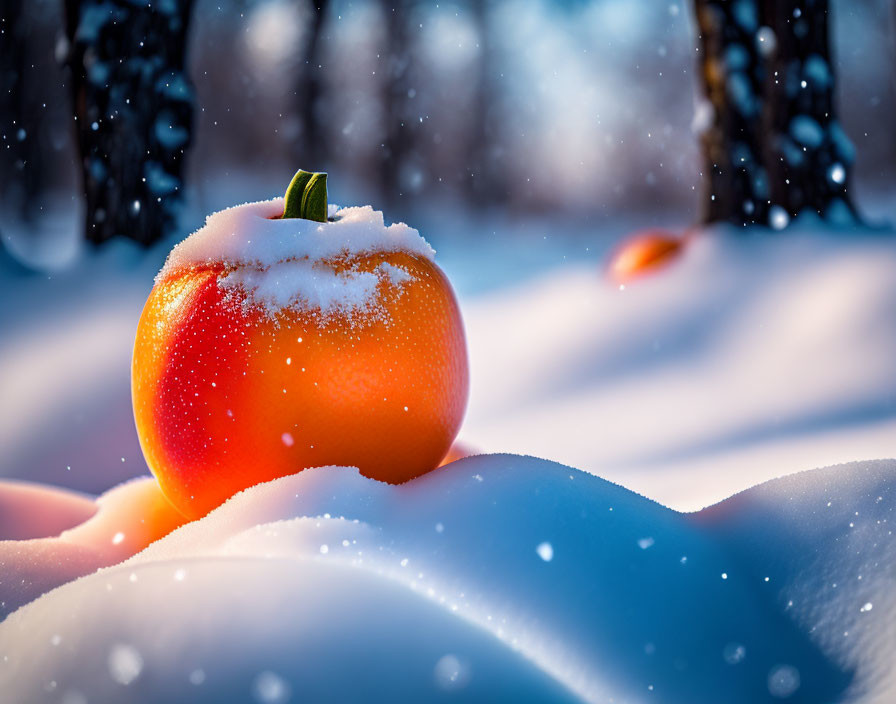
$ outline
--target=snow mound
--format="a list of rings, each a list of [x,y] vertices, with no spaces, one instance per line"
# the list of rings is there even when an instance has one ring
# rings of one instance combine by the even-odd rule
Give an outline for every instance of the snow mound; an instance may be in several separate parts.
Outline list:
[[[96,507],[92,498],[73,491],[26,482],[0,480],[0,541],[33,539],[57,535],[63,531],[84,522],[96,512]]]
[[[186,525],[127,561],[56,589],[0,622],[0,688],[16,701],[106,700],[150,701],[437,701],[457,695],[465,701],[764,702],[887,701],[896,683],[888,665],[896,637],[893,513],[896,502],[896,461],[820,470],[758,487],[698,514],[680,514],[604,480],[545,460],[493,454],[460,460],[402,486],[383,485],[346,468],[315,468],[244,491],[200,521]]]
[[[121,562],[183,523],[185,519],[165,499],[155,479],[144,477],[127,482],[110,490],[94,500],[77,494],[47,487],[0,481],[0,617],[0,621],[10,612],[58,586],[103,567]]]
[[[857,702],[896,702],[896,677],[892,655],[896,639],[896,543],[893,529],[896,513],[896,462],[890,460],[842,465],[792,475],[758,486],[694,515],[696,523],[722,540],[744,569],[777,585],[776,602],[831,660],[855,676],[849,692]]]
[[[173,248],[157,280],[186,268],[205,265],[224,265],[225,272],[218,281],[222,289],[244,291],[250,304],[262,305],[271,314],[290,306],[322,310],[325,314],[336,310],[351,311],[367,308],[374,299],[378,282],[384,280],[400,286],[411,277],[402,269],[404,276],[384,267],[373,272],[333,269],[327,261],[377,252],[403,252],[433,260],[435,252],[416,230],[402,223],[385,226],[383,214],[370,206],[338,208],[330,206],[330,221],[323,223],[302,219],[279,219],[283,209],[283,197],[271,200],[240,205],[209,215],[204,226]]]

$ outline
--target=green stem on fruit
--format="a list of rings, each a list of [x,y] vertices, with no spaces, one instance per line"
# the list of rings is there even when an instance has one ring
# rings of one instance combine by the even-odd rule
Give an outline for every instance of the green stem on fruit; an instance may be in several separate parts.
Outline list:
[[[327,173],[312,173],[300,169],[295,175],[286,190],[284,211],[281,218],[298,218],[321,222],[326,222],[328,214],[326,181]]]

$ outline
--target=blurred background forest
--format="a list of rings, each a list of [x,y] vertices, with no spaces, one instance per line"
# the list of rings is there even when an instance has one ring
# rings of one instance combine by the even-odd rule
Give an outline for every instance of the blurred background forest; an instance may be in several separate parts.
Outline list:
[[[138,81],[116,99],[137,102],[154,124],[163,145],[184,153],[183,184],[165,181],[163,172],[148,174],[160,193],[183,192],[186,208],[169,228],[183,237],[209,212],[231,204],[277,195],[297,168],[331,171],[331,201],[343,203],[375,202],[391,220],[409,219],[422,210],[437,215],[500,213],[501,218],[562,217],[587,233],[613,223],[686,225],[697,220],[703,179],[698,134],[702,117],[694,10],[690,2],[604,0],[547,2],[431,3],[328,0],[314,4],[297,0],[200,0],[194,3],[159,2],[156,10],[187,22],[132,29],[148,57],[185,62],[185,79],[178,85],[166,84],[170,108],[159,109]],[[102,116],[88,127],[89,115],[73,122],[72,57],[90,68],[82,84],[103,83],[103,64],[90,55],[90,16],[66,31],[66,4],[56,0],[4,1],[4,99],[0,162],[0,230],[9,249],[36,264],[61,262],[84,226],[77,142],[105,129]],[[873,220],[893,214],[891,189],[896,171],[894,9],[889,0],[831,1],[830,39],[840,123],[856,148],[852,189],[860,213]],[[129,207],[139,211],[141,199],[124,194]],[[106,12],[105,3],[81,3]]]

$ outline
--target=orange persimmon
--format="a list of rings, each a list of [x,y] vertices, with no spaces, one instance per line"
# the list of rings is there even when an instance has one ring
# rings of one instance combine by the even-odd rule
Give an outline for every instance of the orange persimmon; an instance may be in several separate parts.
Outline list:
[[[462,420],[468,389],[468,364],[461,314],[448,279],[429,257],[399,249],[381,251],[364,249],[314,261],[329,276],[366,276],[375,283],[376,306],[326,314],[316,305],[283,306],[272,313],[241,289],[221,285],[234,267],[223,260],[164,269],[146,303],[137,331],[132,370],[132,393],[137,429],[147,462],[169,500],[187,517],[200,517],[242,489],[313,466],[345,465],[358,467],[365,476],[393,483],[401,483],[435,468],[447,453]],[[382,272],[402,272],[397,282]]]
[[[620,283],[625,283],[650,272],[658,270],[669,263],[679,254],[685,242],[683,238],[662,230],[653,229],[634,234],[620,245],[610,258],[609,273],[614,280]]]

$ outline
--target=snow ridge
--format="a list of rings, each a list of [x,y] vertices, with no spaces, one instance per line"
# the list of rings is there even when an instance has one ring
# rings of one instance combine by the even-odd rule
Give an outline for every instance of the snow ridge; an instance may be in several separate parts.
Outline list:
[[[893,517],[896,462],[889,460],[817,470],[763,484],[696,514],[680,514],[612,483],[552,462],[512,455],[485,455],[460,460],[403,485],[391,486],[362,477],[355,468],[319,467],[247,489],[201,520],[185,525],[124,562],[53,590],[10,615],[0,626],[0,689],[18,700],[55,702],[68,690],[99,701],[115,699],[129,685],[128,701],[228,701],[271,673],[289,690],[332,701],[355,701],[364,692],[377,691],[377,701],[434,701],[451,690],[464,701],[662,702],[672,704],[722,700],[736,704],[771,702],[890,702],[896,687],[890,658],[896,632]],[[122,647],[142,665],[127,684],[115,675]]]

